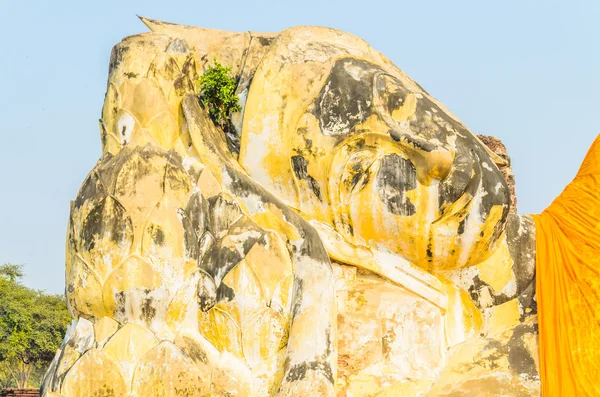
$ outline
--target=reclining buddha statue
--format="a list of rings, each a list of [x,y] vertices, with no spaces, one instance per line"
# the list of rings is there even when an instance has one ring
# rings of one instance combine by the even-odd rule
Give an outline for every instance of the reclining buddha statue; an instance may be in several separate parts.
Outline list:
[[[536,283],[536,229],[533,217],[515,213],[508,185],[499,168],[508,165],[442,105],[381,54],[356,36],[323,27],[295,27],[279,33],[236,33],[179,25],[141,18],[152,32],[127,37],[112,49],[106,95],[100,121],[102,156],[88,175],[71,205],[66,254],[66,297],[74,321],[43,382],[42,397],[255,396],[540,396]],[[235,75],[241,111],[233,113],[231,128],[216,126],[199,99],[198,79],[215,59]]]

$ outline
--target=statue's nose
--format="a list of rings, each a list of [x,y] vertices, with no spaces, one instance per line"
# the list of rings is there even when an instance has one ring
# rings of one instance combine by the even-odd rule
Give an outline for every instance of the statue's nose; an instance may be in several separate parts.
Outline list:
[[[444,180],[450,173],[455,155],[455,150],[447,144],[442,143],[436,139],[426,139],[411,130],[408,121],[417,112],[419,100],[423,95],[412,92],[406,89],[396,78],[385,73],[381,73],[374,76],[373,93],[373,107],[381,119],[388,126],[391,138],[400,145],[402,150],[409,158],[417,170],[417,178],[421,184],[428,185],[434,180]],[[392,93],[403,99],[400,106],[392,110],[389,105]]]
[[[434,180],[445,180],[450,173],[455,155],[454,149],[437,144],[420,137],[409,131],[405,131],[400,128],[395,128],[390,131],[391,136],[401,147],[415,167],[417,172],[417,178],[421,184],[428,185]]]

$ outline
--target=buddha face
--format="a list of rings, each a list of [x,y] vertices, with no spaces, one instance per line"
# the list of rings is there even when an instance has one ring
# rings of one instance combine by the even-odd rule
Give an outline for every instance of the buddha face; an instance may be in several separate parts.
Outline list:
[[[338,210],[333,210],[336,226],[348,240],[396,252],[415,264],[430,271],[454,269],[474,264],[482,260],[501,236],[509,210],[509,191],[504,178],[481,142],[461,123],[423,91],[408,88],[400,75],[396,76],[369,62],[352,58],[341,58],[334,63],[330,73],[309,111],[318,119],[320,134],[337,139],[330,170],[329,193],[337,190]]]

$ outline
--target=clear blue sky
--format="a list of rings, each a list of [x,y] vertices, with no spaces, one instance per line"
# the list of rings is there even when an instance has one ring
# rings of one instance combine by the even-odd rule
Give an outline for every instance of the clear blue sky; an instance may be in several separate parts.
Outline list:
[[[278,31],[294,25],[324,25],[353,33],[367,40],[451,109],[474,132],[498,136],[504,141],[513,159],[520,213],[541,212],[573,177],[586,151],[600,129],[600,1],[423,1],[283,0],[261,1],[98,1],[34,1],[0,0],[0,135],[0,262],[25,263],[27,285],[57,293],[64,290],[64,245],[70,200],[101,153],[97,121],[103,101],[111,46],[126,36],[147,30],[134,14],[180,23],[231,30]]]

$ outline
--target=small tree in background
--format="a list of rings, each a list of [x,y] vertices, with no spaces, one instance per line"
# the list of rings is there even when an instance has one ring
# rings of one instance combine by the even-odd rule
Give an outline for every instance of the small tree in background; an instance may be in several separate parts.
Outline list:
[[[22,284],[23,269],[21,265],[5,265],[0,266],[0,385],[18,387],[38,386],[45,371],[52,360],[62,341],[71,318],[67,310],[65,300],[62,295],[54,295],[28,288]]]
[[[228,132],[231,122],[231,113],[236,112],[241,110],[238,97],[235,93],[236,87],[236,81],[231,75],[231,69],[220,64],[215,57],[213,66],[209,66],[203,75],[199,78],[200,98],[203,105],[208,109],[210,116],[214,123]]]

